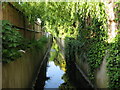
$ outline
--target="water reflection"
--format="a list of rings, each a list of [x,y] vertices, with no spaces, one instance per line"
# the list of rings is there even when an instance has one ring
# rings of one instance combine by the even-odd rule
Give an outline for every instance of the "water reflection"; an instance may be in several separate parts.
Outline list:
[[[47,78],[50,78],[46,81],[45,82],[45,87],[43,88],[59,88],[59,87],[63,82],[64,84],[64,79],[63,81],[62,77],[64,74],[66,70],[66,68],[65,70],[66,64],[64,58],[60,52],[60,49],[58,45],[57,46],[55,39],[51,49],[50,54],[49,60],[47,66],[47,70],[46,75],[47,73]]]
[[[49,77],[49,81],[48,79],[45,83],[45,88],[58,88],[63,82],[64,84],[64,80],[62,80],[62,77],[65,72],[64,71],[60,69],[60,67],[55,65],[54,62],[55,61],[51,61],[48,63],[49,67],[47,69],[47,77]]]
[[[66,73],[66,63],[64,57],[60,48],[57,44],[55,40],[54,41],[54,42],[51,49],[50,54],[49,60],[47,66],[47,70],[46,75],[47,73],[46,77],[47,75],[48,80],[45,81],[45,84],[44,89],[47,88],[58,88],[62,89],[69,88],[75,88],[74,86],[68,77],[68,75]]]
[[[49,62],[45,62],[46,64],[45,63],[40,71],[40,75],[39,73],[38,79],[35,86],[35,89],[40,88],[46,90],[44,89],[51,88],[56,88],[56,89],[58,88],[62,90],[74,89],[75,90],[78,88],[86,88],[87,86],[86,87],[87,83],[84,80],[84,79],[77,69],[75,67],[72,63],[70,68],[69,66],[69,70],[67,66],[66,68],[66,62],[62,54],[60,47],[56,44],[55,39],[51,49],[50,54],[50,56],[49,56],[47,61]],[[66,69],[67,67],[67,71]],[[42,75],[43,74],[45,75]]]

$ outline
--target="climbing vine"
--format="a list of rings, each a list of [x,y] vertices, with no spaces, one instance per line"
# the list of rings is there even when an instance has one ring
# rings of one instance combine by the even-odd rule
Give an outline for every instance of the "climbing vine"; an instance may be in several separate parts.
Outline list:
[[[2,47],[3,62],[8,62],[14,60],[16,58],[20,57],[21,55],[21,54],[18,50],[20,49],[21,43],[20,43],[22,40],[22,36],[18,33],[19,32],[14,29],[13,30],[11,24],[7,21],[3,21],[2,23],[3,27],[2,30],[3,28],[2,33],[2,45],[3,49]]]
[[[120,80],[119,82],[120,76],[120,27],[119,22],[120,24],[120,18],[119,20],[120,16],[120,1],[116,2],[115,1],[115,5],[116,7],[114,9],[116,13],[116,20],[115,18],[116,22],[117,24],[118,22],[118,30],[116,30],[117,34],[113,42],[109,44],[109,50],[108,48],[109,52],[109,57],[107,59],[108,64],[107,65],[108,73],[107,71],[110,80],[109,83],[109,88],[120,88]]]
[[[119,40],[119,34],[117,35],[115,40],[114,43],[110,44],[107,41],[108,37],[107,20],[107,15],[105,12],[105,7],[103,3],[84,3],[81,9],[80,9],[78,14],[79,18],[78,17],[79,23],[79,31],[78,38],[73,40],[69,39],[66,40],[66,52],[67,60],[71,60],[71,55],[74,56],[75,56],[75,52],[78,52],[79,58],[84,61],[85,58],[83,58],[83,53],[85,53],[87,57],[87,61],[89,64],[90,68],[89,72],[89,76],[92,82],[94,83],[95,77],[95,73],[97,68],[100,68],[100,66],[103,60],[107,54],[106,51],[108,51],[110,56],[107,59],[107,71],[110,81],[109,79],[109,83],[108,87],[111,88],[119,88],[120,86],[119,82],[120,74],[120,59],[119,55],[120,51],[118,47],[119,47],[120,43],[118,42]],[[71,46],[73,47],[75,48],[71,48]],[[119,10],[118,8],[117,10]],[[71,53],[72,52],[74,53]]]
[[[110,80],[109,83],[110,84],[109,87],[112,88],[120,88],[120,80],[119,82],[120,76],[120,47],[119,49],[120,45],[120,41],[119,43],[120,37],[118,34],[115,39],[115,43],[111,43],[109,47],[109,57],[107,59],[108,64],[107,65],[108,73],[107,71]]]
[[[104,3],[100,2],[53,2],[49,2],[31,3],[33,2],[27,3],[24,2],[16,5],[20,5],[20,7],[29,18],[30,22],[35,21],[39,18],[41,19],[42,23],[42,24],[46,29],[49,32],[55,37],[58,37],[64,39],[66,44],[65,45],[65,51],[67,62],[68,63],[71,61],[75,61],[76,55],[78,55],[81,60],[86,61],[88,62],[90,67],[89,74],[90,79],[94,82],[95,78],[95,70],[100,67],[101,64],[104,58],[108,55],[107,60],[107,72],[110,80],[109,81],[109,85],[107,85],[111,88],[119,88],[120,86],[119,80],[120,76],[120,71],[119,67],[120,65],[119,44],[120,46],[119,39],[120,36],[118,27],[118,34],[115,39],[113,43],[108,43],[108,31],[107,14],[105,11],[106,8]],[[117,18],[115,19],[119,24],[120,22],[119,18],[120,16],[120,7],[119,9],[120,3],[118,2],[116,3],[117,5],[115,9],[117,13],[118,11]],[[84,54],[87,57],[83,57],[83,52]]]
[[[8,63],[15,60],[16,59],[20,58],[22,55],[21,50],[24,51],[25,51],[31,48],[32,50],[32,48],[36,48],[38,50],[43,50],[44,45],[46,44],[48,40],[46,36],[41,37],[39,40],[26,40],[19,32],[18,30],[17,32],[18,29],[12,27],[12,24],[6,20],[3,20],[2,23],[2,62],[4,63]]]

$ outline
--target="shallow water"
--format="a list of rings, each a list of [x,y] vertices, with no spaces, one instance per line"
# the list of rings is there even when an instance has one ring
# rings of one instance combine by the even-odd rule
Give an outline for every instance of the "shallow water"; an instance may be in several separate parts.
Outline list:
[[[47,73],[47,77],[48,77],[50,78],[46,81],[45,82],[45,88],[59,88],[59,87],[63,82],[64,84],[64,79],[63,81],[62,76],[63,76],[65,72],[64,71],[60,69],[60,67],[55,65],[54,61],[50,61],[48,62]]]
[[[89,86],[87,82],[85,80],[81,74],[77,69],[73,63],[71,63],[71,67],[69,67],[69,71],[66,63],[66,59],[65,61],[62,51],[58,45],[54,42],[50,51],[50,55],[48,55],[48,57],[45,63],[43,64],[38,77],[37,81],[36,81],[34,89],[37,90],[37,88],[41,88],[43,90],[55,88],[54,89],[68,90],[69,89],[80,90],[77,88],[89,88]]]

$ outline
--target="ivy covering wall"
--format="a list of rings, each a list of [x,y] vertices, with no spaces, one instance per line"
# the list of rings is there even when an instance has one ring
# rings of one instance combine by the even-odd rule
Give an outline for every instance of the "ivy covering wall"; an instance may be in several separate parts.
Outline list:
[[[24,53],[29,50],[33,48],[39,51],[41,50],[42,52],[44,45],[48,42],[48,38],[46,36],[42,36],[40,39],[36,40],[32,39],[34,40],[30,40],[26,39],[20,34],[19,29],[15,28],[13,28],[11,23],[9,21],[5,20],[3,20],[2,23],[2,62],[4,63],[8,63],[17,59],[21,57],[23,53],[24,51]]]
[[[116,16],[115,21],[116,19],[115,23],[116,22],[118,26],[117,27],[117,31],[116,29],[117,34],[116,37],[115,37],[113,42],[108,45],[109,58],[108,56],[107,61],[107,67],[108,73],[107,71],[110,80],[109,83],[109,87],[112,88],[120,88],[120,79],[119,81],[120,77],[120,1],[116,2],[115,3],[116,8],[115,6],[114,11],[116,14]]]
[[[104,3],[84,3],[81,7],[79,12],[78,14],[79,28],[79,34],[77,35],[77,39],[73,38],[67,38],[66,43],[66,54],[67,60],[74,60],[76,52],[80,59],[84,61],[86,59],[90,67],[89,72],[89,77],[92,82],[95,83],[95,71],[96,71],[98,67],[99,69],[102,62],[106,55],[107,57],[106,61],[107,63],[107,74],[109,78],[108,87],[109,88],[120,88],[120,80],[119,82],[120,76],[120,38],[119,19],[118,19],[120,11],[119,7],[119,3],[115,3],[117,4],[116,11],[117,9],[117,15],[118,15],[116,19],[117,19],[116,23],[118,23],[118,30],[116,30],[117,34],[113,41],[110,44],[108,41],[108,27],[107,14],[105,11],[105,7]],[[84,55],[87,56],[85,59]],[[101,77],[102,79],[102,76]]]
[[[108,14],[106,12],[106,7],[104,3],[100,2],[42,2],[38,3],[26,3],[16,4],[21,10],[25,11],[24,14],[26,14],[31,22],[37,20],[37,18],[41,18],[42,24],[46,29],[49,32],[55,37],[58,37],[64,39],[66,44],[65,45],[66,60],[68,65],[71,61],[75,62],[75,57],[76,53],[82,60],[87,60],[90,66],[89,75],[90,80],[94,82],[95,78],[94,74],[96,69],[99,68],[105,56],[108,55],[107,60],[106,58],[107,66],[107,73],[109,77],[109,81],[108,86],[110,88],[120,88],[120,80],[119,82],[120,76],[120,47],[119,49],[120,43],[120,28],[118,24],[118,27],[117,34],[114,39],[113,42],[109,43],[108,40],[109,36],[108,35],[108,17],[107,19]],[[116,9],[117,15],[115,21],[116,23],[120,24],[120,19],[119,21],[120,13],[120,4],[119,0],[116,4],[115,11]],[[85,54],[86,58],[82,56],[84,56]]]

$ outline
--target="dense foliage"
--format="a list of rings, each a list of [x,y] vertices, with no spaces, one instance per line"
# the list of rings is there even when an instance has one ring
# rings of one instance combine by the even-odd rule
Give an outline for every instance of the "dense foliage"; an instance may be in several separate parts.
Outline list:
[[[74,38],[66,38],[66,42],[68,43],[66,48],[66,51],[69,51],[65,53],[70,56],[66,56],[70,59],[75,58],[75,55],[73,54],[77,53],[77,54],[82,61],[85,62],[87,58],[87,62],[89,63],[90,69],[89,73],[91,81],[93,81],[95,80],[94,76],[96,68],[100,68],[99,67],[102,61],[105,54],[106,47],[107,43],[105,40],[107,40],[107,24],[106,26],[107,21],[105,12],[104,7],[105,7],[103,3],[86,3],[88,2],[81,4],[79,7],[77,15],[79,24],[78,30],[78,34],[76,39]],[[85,57],[86,55],[87,57]]]
[[[44,46],[47,42],[48,40],[46,36],[41,37],[39,40],[27,40],[18,32],[16,28],[13,28],[11,22],[10,24],[7,20],[3,20],[2,23],[2,60],[4,63],[8,63],[15,60],[16,59],[20,57],[21,57],[22,53],[21,54],[21,50],[25,51],[29,48],[36,48],[38,50],[42,50]]]
[[[82,47],[86,49],[83,49],[83,51],[81,47],[81,53],[85,53],[86,54],[88,59],[87,62],[89,63],[90,69],[90,74],[89,72],[90,76],[89,76],[94,82],[94,78],[95,70],[99,67],[102,62],[105,55],[105,52],[107,44],[106,39],[107,41],[107,21],[105,11],[105,7],[103,3],[85,3],[82,11],[84,11],[81,14],[83,17],[80,18],[80,22],[82,27],[80,27],[80,36],[79,36],[80,38],[82,34],[83,39],[82,37],[83,40],[78,40],[82,43],[84,43],[84,45]],[[86,17],[83,16],[85,13]],[[85,20],[85,18],[87,19],[89,20]],[[87,21],[91,20],[90,21],[90,22]]]
[[[20,50],[21,43],[20,43],[22,39],[22,37],[16,29],[12,29],[12,28],[11,24],[7,21],[3,21],[2,24],[3,25],[2,32],[2,52],[3,62],[8,62],[14,60],[16,58],[20,57],[21,55],[21,53],[17,50]]]
[[[120,88],[120,80],[119,82],[120,76],[120,41],[119,43],[120,39],[120,35],[117,35],[115,39],[115,42],[110,44],[109,45],[109,50],[108,48],[109,53],[109,57],[107,59],[107,63],[108,63],[107,65],[109,80],[110,78],[109,85],[110,83],[109,87],[112,88]]]
[[[66,45],[66,50],[65,48],[67,62],[74,61],[75,61],[76,55],[78,55],[81,60],[86,61],[88,62],[90,67],[89,76],[92,82],[93,80],[94,82],[95,71],[98,67],[99,68],[104,58],[107,57],[107,72],[109,76],[110,81],[109,82],[109,87],[112,88],[119,88],[120,86],[119,80],[120,76],[120,68],[119,70],[120,62],[119,47],[120,43],[119,42],[119,38],[120,34],[119,33],[119,28],[118,30],[118,34],[115,39],[113,43],[108,43],[108,32],[107,15],[105,11],[106,7],[105,7],[104,3],[98,2],[52,2],[29,3],[24,3],[24,2],[20,4],[20,6],[21,10],[25,11],[25,14],[30,18],[28,19],[32,22],[40,18],[44,27],[46,27],[46,30],[52,34],[53,36],[65,39]],[[118,12],[118,16],[115,20],[119,22],[119,15],[120,10],[119,5],[119,1],[117,4],[116,11]]]
[[[120,77],[120,1],[116,2],[115,1],[115,5],[116,7],[114,9],[114,10],[116,13],[116,20],[115,18],[116,22],[117,24],[118,22],[118,30],[116,32],[118,33],[115,38],[114,41],[115,42],[110,43],[109,46],[108,50],[109,52],[109,57],[107,59],[108,65],[107,63],[108,75],[110,77],[109,80],[110,78],[109,85],[110,83],[109,87],[112,88],[120,88],[120,79],[119,81]]]

